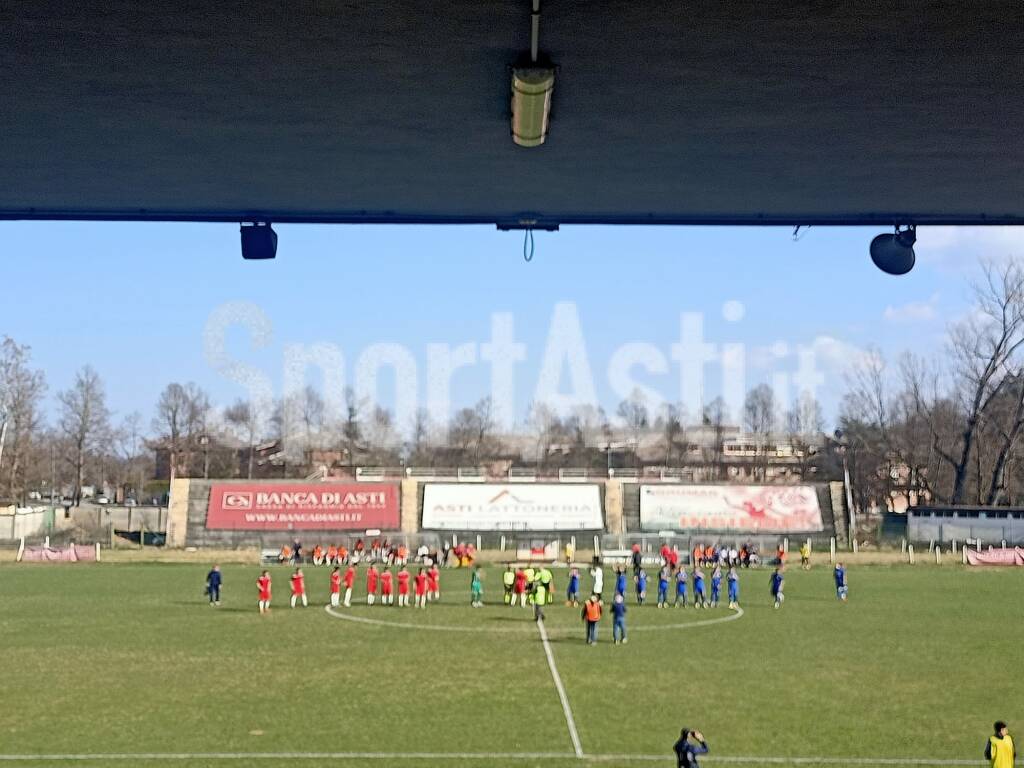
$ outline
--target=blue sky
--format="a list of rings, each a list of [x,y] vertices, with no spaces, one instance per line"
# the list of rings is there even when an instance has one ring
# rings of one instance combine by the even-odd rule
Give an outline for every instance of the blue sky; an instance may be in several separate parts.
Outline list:
[[[708,344],[744,344],[747,386],[797,369],[797,348],[813,349],[823,380],[817,394],[831,423],[843,385],[843,368],[867,345],[877,345],[892,359],[907,347],[924,354],[939,354],[946,324],[968,310],[968,283],[983,256],[1000,258],[1019,253],[1020,233],[1011,229],[919,229],[917,268],[905,278],[888,277],[872,267],[866,248],[876,229],[811,228],[795,243],[788,228],[648,228],[568,227],[557,233],[537,233],[534,260],[523,262],[521,233],[501,233],[489,227],[281,226],[278,258],[271,262],[244,262],[239,254],[237,225],[208,224],[3,222],[5,305],[0,332],[31,346],[34,363],[45,371],[50,388],[48,411],[54,411],[55,392],[69,385],[77,368],[90,363],[105,380],[110,408],[121,415],[138,409],[148,422],[160,391],[168,381],[196,381],[222,406],[249,393],[214,367],[204,352],[204,329],[225,306],[246,307],[268,320],[269,343],[257,350],[244,326],[229,329],[224,355],[257,371],[280,393],[286,345],[328,344],[345,358],[346,383],[353,384],[359,355],[373,343],[399,344],[416,360],[416,391],[425,398],[427,344],[487,343],[493,313],[511,313],[517,342],[525,344],[525,359],[514,368],[515,416],[521,420],[534,396],[556,305],[577,316],[597,400],[612,413],[621,397],[609,380],[608,365],[621,345],[637,341],[666,358],[669,372],[630,371],[635,380],[672,401],[680,398],[680,377],[670,349],[680,338],[680,315],[699,312]],[[489,394],[492,379],[488,365],[481,362],[453,374],[451,401],[456,408]],[[392,406],[395,396],[394,375],[381,372],[378,400]],[[707,401],[717,393],[721,378],[711,364],[700,396]]]

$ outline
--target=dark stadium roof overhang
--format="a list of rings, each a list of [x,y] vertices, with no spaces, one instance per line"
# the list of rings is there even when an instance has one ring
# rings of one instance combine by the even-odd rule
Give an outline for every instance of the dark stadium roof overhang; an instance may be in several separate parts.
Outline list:
[[[529,0],[225,2],[155,3],[28,0],[0,5],[0,219],[42,219],[471,223],[548,226],[567,223],[854,224],[881,223],[1024,223],[1024,4],[1013,2],[800,2],[643,0],[631,2],[542,0],[541,47],[558,66],[549,139],[539,148],[516,147],[509,137],[509,66],[529,45]]]

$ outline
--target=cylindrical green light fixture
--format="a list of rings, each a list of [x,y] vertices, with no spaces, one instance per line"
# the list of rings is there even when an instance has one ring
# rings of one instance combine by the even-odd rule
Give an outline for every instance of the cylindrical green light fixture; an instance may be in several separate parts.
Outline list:
[[[512,69],[511,100],[511,128],[513,140],[518,146],[535,147],[544,143],[548,132],[550,107],[555,78],[555,69],[546,67],[522,67]]]

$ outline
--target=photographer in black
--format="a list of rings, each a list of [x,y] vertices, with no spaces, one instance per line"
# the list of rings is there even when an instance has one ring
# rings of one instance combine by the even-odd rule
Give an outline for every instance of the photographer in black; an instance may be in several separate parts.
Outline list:
[[[678,768],[699,768],[697,756],[707,754],[709,750],[701,731],[693,731],[683,728],[679,739],[675,744],[673,748],[676,755]]]

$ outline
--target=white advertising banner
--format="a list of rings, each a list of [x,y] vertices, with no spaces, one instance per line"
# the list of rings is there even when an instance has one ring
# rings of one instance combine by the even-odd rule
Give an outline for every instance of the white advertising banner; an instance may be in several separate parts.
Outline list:
[[[810,486],[670,485],[642,485],[640,491],[640,512],[641,528],[646,531],[694,529],[753,532],[817,532],[823,529],[817,492]]]
[[[596,485],[494,484],[428,483],[424,489],[422,525],[423,529],[490,531],[557,531],[598,530],[604,528],[599,489]]]

